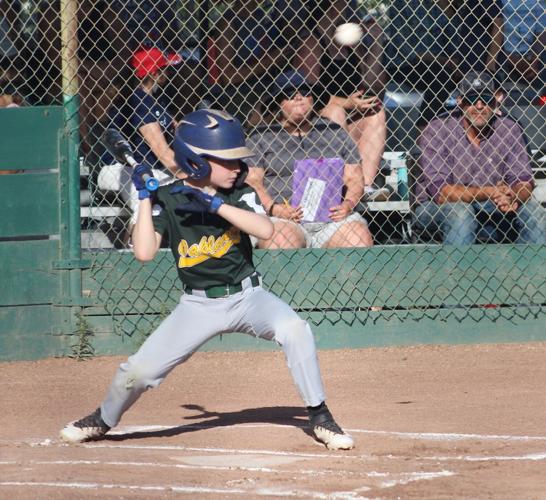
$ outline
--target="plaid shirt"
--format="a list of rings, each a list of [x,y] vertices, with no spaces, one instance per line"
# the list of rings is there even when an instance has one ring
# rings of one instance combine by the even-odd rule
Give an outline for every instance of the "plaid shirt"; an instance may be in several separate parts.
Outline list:
[[[438,194],[445,185],[494,186],[501,182],[511,186],[521,182],[533,182],[533,174],[521,127],[509,118],[497,116],[492,124],[491,132],[477,147],[467,139],[460,114],[444,118],[439,118],[431,121],[422,134],[419,143],[422,152],[420,162],[422,172],[417,180],[416,197],[418,203],[429,200],[438,201]]]

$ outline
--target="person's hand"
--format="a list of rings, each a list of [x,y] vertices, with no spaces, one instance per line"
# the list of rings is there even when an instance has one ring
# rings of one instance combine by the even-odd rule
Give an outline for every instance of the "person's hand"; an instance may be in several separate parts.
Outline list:
[[[293,207],[287,203],[276,203],[273,208],[272,215],[279,218],[291,220],[297,223],[301,222],[303,218],[303,209],[301,206]]]
[[[361,112],[365,112],[371,109],[378,107],[381,103],[381,102],[377,96],[363,97],[364,93],[363,91],[357,91],[351,95],[347,98],[348,104],[349,109],[357,110]]]
[[[334,222],[339,222],[346,218],[346,217],[352,213],[352,207],[349,201],[343,201],[341,204],[330,208],[329,211],[329,215],[330,219]]]
[[[212,213],[217,213],[221,205],[224,204],[224,200],[219,197],[189,186],[182,185],[174,187],[170,192],[172,194],[181,193],[187,197],[188,201],[177,205],[176,210],[188,212],[199,213],[205,212]]]
[[[516,194],[510,187],[505,184],[501,182],[497,184],[496,188],[491,197],[492,201],[496,204],[500,211],[504,212],[504,213],[516,211],[520,205]]]
[[[139,200],[146,199],[152,197],[146,186],[146,182],[144,178],[145,174],[146,175],[153,178],[153,174],[151,169],[148,165],[142,164],[135,167],[132,173],[131,179],[138,193]]]

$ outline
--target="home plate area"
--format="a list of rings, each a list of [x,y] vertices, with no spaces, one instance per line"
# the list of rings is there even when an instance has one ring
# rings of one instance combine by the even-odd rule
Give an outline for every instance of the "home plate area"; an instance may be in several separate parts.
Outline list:
[[[356,447],[348,451],[329,451],[309,435],[307,414],[291,382],[281,353],[200,353],[173,372],[160,387],[146,393],[102,440],[78,445],[63,444],[57,436],[64,423],[91,412],[99,402],[122,357],[103,357],[80,363],[65,359],[0,364],[2,423],[0,430],[0,497],[12,500],[50,499],[252,498],[383,499],[408,498],[514,499],[543,498],[546,490],[546,390],[546,343],[504,345],[426,346],[329,351],[319,352],[330,408],[339,424],[356,439]]]
[[[520,481],[522,471],[530,480],[540,478],[546,463],[546,438],[539,436],[478,435],[428,433],[412,433],[349,429],[361,445],[350,452],[329,452],[320,445],[306,446],[305,441],[310,439],[299,427],[267,424],[241,424],[216,429],[196,426],[196,432],[185,433],[175,426],[121,426],[108,439],[74,446],[49,439],[29,441],[5,448],[4,458],[11,456],[12,460],[0,461],[1,471],[0,491],[3,498],[158,498],[183,495],[202,498],[228,498],[288,497],[338,499],[430,497],[444,496],[450,498],[481,497],[475,487],[482,481],[486,491],[494,473],[496,483],[508,482],[516,464]],[[200,433],[206,433],[209,446],[197,446]],[[266,447],[276,442],[290,442],[286,449]],[[238,447],[238,442],[252,442],[252,447]],[[472,477],[469,483],[461,480]]]

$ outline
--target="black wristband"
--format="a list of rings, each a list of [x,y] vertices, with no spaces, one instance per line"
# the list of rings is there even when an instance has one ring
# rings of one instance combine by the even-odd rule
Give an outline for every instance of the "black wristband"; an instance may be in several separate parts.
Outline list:
[[[273,202],[270,206],[268,210],[267,211],[267,215],[271,217],[272,215],[273,217],[273,210],[274,206],[278,203],[274,202]]]

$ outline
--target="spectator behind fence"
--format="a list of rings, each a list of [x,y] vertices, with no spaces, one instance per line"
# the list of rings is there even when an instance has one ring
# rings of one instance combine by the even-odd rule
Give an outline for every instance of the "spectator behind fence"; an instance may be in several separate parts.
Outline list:
[[[0,84],[0,108],[8,108],[19,107],[23,105],[23,97],[18,94],[16,89],[10,84],[4,85]]]
[[[7,86],[3,88],[0,87],[0,108],[12,108],[21,106],[23,103],[23,98],[16,93],[15,89]],[[0,170],[0,175],[13,174],[20,172],[20,170]]]
[[[175,127],[175,122],[164,99],[154,97],[154,92],[167,82],[167,78],[164,72],[168,66],[179,64],[180,58],[175,54],[165,54],[156,47],[137,49],[131,60],[131,65],[134,69],[136,83],[127,96],[123,91],[109,111],[109,120],[107,126],[117,128],[133,144],[135,161],[145,163],[153,169],[154,176],[164,185],[172,182],[179,171],[174,158],[174,152],[171,146]],[[131,181],[131,168],[124,167],[120,181],[122,197],[129,205],[133,213],[131,223],[135,223],[139,204],[138,194]],[[102,160],[106,163],[111,163],[115,160],[108,154]]]
[[[366,186],[371,186],[377,173],[385,146],[386,136],[386,116],[381,102],[386,81],[386,75],[383,65],[382,29],[372,16],[367,16],[362,22],[356,13],[355,2],[345,0],[330,2],[320,2],[315,5],[309,2],[305,6],[303,0],[277,1],[276,20],[288,24],[294,21],[305,27],[302,31],[294,30],[295,36],[301,38],[292,44],[297,46],[293,65],[307,76],[308,81],[313,84],[321,116],[337,123],[347,130],[357,145],[362,161],[363,174]],[[337,45],[333,38],[336,26],[347,22],[354,22],[362,26],[364,33],[362,42],[353,47]],[[289,19],[288,14],[297,20]]]
[[[394,0],[388,11],[389,23],[387,29],[388,41],[386,52],[389,60],[388,69],[391,76],[396,82],[407,85],[425,93],[418,125],[422,127],[442,110],[446,100],[456,88],[456,82],[460,79],[457,26],[454,22],[455,10],[447,1],[423,0]]]
[[[257,1],[238,1],[224,13],[217,26],[218,37],[215,41],[218,54],[215,62],[219,84],[213,87],[210,96],[213,107],[219,107],[238,117],[244,122],[255,124],[261,119],[256,104],[272,82],[274,77],[278,72],[278,66],[284,64],[285,58],[274,42],[277,37],[276,32],[266,14]]]
[[[25,44],[26,38],[22,32],[21,11],[21,4],[17,1],[12,1],[0,0],[0,91],[3,91],[5,104],[21,104],[22,101],[28,102],[30,91],[26,75]],[[9,98],[9,102],[7,96],[14,96]]]
[[[419,142],[422,152],[420,160],[422,174],[417,180],[415,218],[418,225],[433,233],[439,232],[445,245],[468,245],[477,242],[478,237],[484,236],[489,240],[500,242],[514,239],[518,243],[546,244],[546,210],[531,196],[534,186],[533,175],[523,133],[519,125],[496,112],[498,95],[492,77],[487,73],[469,72],[460,83],[458,102],[460,113],[433,120],[424,130]]]
[[[505,37],[503,48],[504,64],[504,69],[512,80],[528,82],[539,87],[544,87],[545,83],[544,79],[546,75],[546,2],[542,0],[503,0],[504,31]]]
[[[358,151],[353,141],[342,127],[317,116],[314,110],[310,87],[300,73],[289,72],[278,76],[272,88],[269,105],[270,111],[275,114],[275,122],[267,128],[259,129],[251,135],[249,142],[256,155],[252,160],[248,183],[254,187],[269,215],[273,217],[275,231],[272,239],[258,242],[261,248],[342,247],[367,247],[373,245],[373,241],[365,220],[353,210],[363,195],[364,186]]]
[[[502,0],[460,0],[457,4],[455,24],[458,28],[459,46],[458,50],[460,63],[459,69],[462,75],[472,71],[482,72],[486,70],[493,75],[498,68],[499,55],[503,42],[503,35]]]

